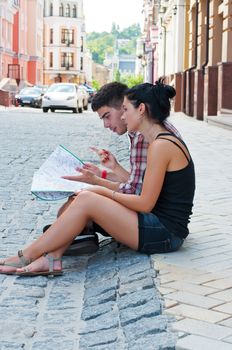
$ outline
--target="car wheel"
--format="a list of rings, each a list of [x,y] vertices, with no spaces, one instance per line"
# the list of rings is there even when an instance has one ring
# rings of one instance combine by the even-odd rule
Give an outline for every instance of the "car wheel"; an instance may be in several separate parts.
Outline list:
[[[54,114],[55,110],[54,108],[53,108],[51,108],[51,112],[53,112]]]
[[[80,113],[84,112],[83,111],[82,107],[78,107],[78,112]]]
[[[46,113],[48,112],[48,108],[44,107],[43,108],[43,112]]]

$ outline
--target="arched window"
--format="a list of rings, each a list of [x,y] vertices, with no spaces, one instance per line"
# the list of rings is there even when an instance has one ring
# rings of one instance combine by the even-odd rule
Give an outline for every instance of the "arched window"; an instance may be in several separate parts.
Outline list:
[[[54,4],[50,3],[50,11],[49,9],[50,16],[53,16],[53,5]]]
[[[77,17],[77,10],[76,5],[73,5],[72,12],[72,17],[75,18]]]
[[[70,17],[70,5],[68,4],[67,3],[65,11],[65,15],[66,17]]]
[[[61,3],[59,7],[59,16],[64,16],[64,7],[62,3]]]

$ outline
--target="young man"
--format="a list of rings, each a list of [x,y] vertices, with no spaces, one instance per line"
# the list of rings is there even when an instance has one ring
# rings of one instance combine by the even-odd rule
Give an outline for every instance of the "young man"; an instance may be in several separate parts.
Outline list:
[[[128,133],[130,145],[130,170],[128,171],[121,166],[110,151],[93,149],[99,156],[102,164],[111,171],[102,170],[93,164],[86,164],[83,169],[80,169],[81,174],[74,176],[66,176],[63,178],[74,181],[80,181],[95,185],[103,186],[119,192],[130,194],[139,194],[142,187],[143,174],[146,167],[146,160],[148,144],[140,133]],[[123,107],[124,93],[127,89],[127,85],[117,82],[113,82],[105,85],[94,95],[91,106],[93,111],[97,112],[105,127],[121,136],[127,132],[126,124],[121,118],[123,114]],[[96,244],[97,237],[95,232],[99,232],[106,236],[108,234],[100,227],[94,223],[84,230],[82,235],[78,237],[68,249],[65,255],[77,255],[84,252],[92,252],[93,244]],[[169,123],[165,121],[165,128],[178,136],[180,136],[177,130]],[[71,196],[68,201],[59,209],[58,216],[69,206],[73,199]],[[87,234],[89,236],[83,236]]]

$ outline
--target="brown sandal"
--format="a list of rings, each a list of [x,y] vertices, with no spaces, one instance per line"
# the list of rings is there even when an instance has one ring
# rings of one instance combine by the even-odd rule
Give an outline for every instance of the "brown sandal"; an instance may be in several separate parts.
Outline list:
[[[11,267],[20,268],[24,267],[30,264],[33,261],[30,259],[26,259],[23,254],[22,250],[19,250],[18,252],[19,262],[5,262],[7,261],[0,262],[0,266],[7,266]]]
[[[14,274],[18,276],[59,276],[63,274],[63,271],[61,270],[54,270],[54,262],[57,261],[61,261],[61,258],[52,258],[54,257],[48,254],[44,254],[43,256],[48,259],[49,263],[49,271],[39,271],[33,272],[29,271],[27,267],[25,267],[24,272],[15,272]]]

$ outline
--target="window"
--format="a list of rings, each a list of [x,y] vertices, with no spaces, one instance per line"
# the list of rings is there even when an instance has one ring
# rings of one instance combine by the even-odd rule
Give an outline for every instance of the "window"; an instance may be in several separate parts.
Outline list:
[[[54,4],[50,3],[50,16],[53,16],[53,5]]]
[[[61,36],[61,43],[69,45],[72,44],[74,44],[74,30],[62,29]]]
[[[83,37],[81,37],[81,52],[83,52]]]
[[[65,11],[65,15],[66,17],[70,17],[70,5],[68,4],[67,3]]]
[[[64,8],[62,2],[59,7],[59,16],[64,16]]]
[[[73,5],[72,12],[72,17],[76,18],[77,16],[77,10],[76,5]]]
[[[81,57],[80,60],[80,69],[82,72],[83,68],[83,57]]]
[[[65,68],[69,69],[69,67],[73,67],[74,65],[74,54],[72,53],[62,52],[61,55],[61,67],[67,67]]]
[[[50,32],[50,44],[53,44],[53,30],[51,27]]]
[[[50,52],[49,57],[49,67],[53,67],[53,52]]]

